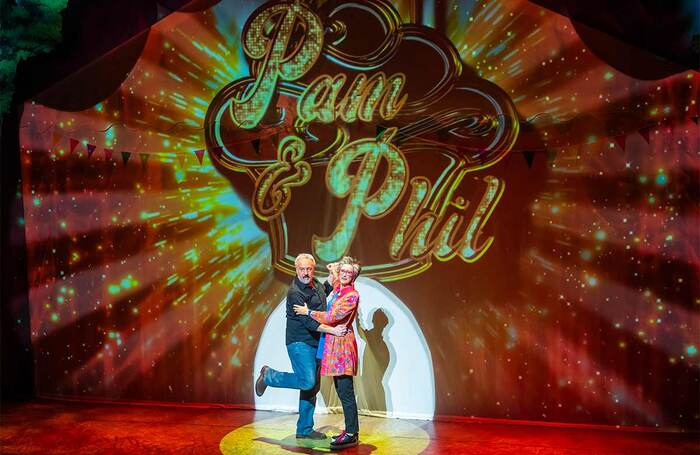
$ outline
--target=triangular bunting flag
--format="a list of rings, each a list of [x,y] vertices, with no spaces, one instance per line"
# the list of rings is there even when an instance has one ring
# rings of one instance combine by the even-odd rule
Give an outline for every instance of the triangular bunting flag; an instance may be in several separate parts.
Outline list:
[[[113,150],[111,149],[106,148],[104,149],[105,155],[105,159],[107,160],[111,160],[113,152]]]
[[[52,142],[51,146],[54,147],[56,146],[62,137],[62,136],[58,131],[54,131],[52,135]]]
[[[638,130],[639,134],[643,137],[646,142],[649,143],[649,134],[651,127],[646,127]]]
[[[621,135],[615,136],[614,139],[615,141],[622,150],[625,151],[626,137],[625,133]]]
[[[150,155],[146,153],[140,153],[139,156],[141,160],[142,166],[143,167],[145,168]]]
[[[531,168],[534,160],[535,152],[533,151],[523,151],[523,156],[527,164],[528,168]]]
[[[252,145],[255,151],[256,155],[259,155],[260,153],[259,148],[260,150],[260,139],[253,139],[251,142]]]
[[[94,152],[96,148],[96,146],[88,143],[86,146],[88,156],[89,159]]]
[[[131,152],[121,152],[122,159],[123,161],[123,165],[126,166],[131,155]]]
[[[73,153],[76,147],[79,143],[79,141],[73,138],[71,138],[69,139],[70,145],[70,152],[68,153]]]
[[[698,124],[699,116],[697,115],[690,117],[693,122],[697,125]]]
[[[186,156],[183,154],[176,154],[176,157],[180,166],[180,167],[184,167],[185,160]]]
[[[203,158],[205,150],[203,149],[199,149],[201,150],[195,150],[194,152],[197,157],[200,164],[201,165],[203,161]]]

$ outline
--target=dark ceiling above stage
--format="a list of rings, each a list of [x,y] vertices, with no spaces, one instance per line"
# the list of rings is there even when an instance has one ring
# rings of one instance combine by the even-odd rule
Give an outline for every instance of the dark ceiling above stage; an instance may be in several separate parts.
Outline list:
[[[146,32],[150,26],[172,11],[197,11],[209,8],[221,0],[122,0],[117,2],[108,0],[71,0],[63,13],[62,41],[51,53],[39,55],[19,64],[17,80],[18,99],[30,98],[50,88],[38,98],[42,103],[59,109],[79,110],[93,105],[116,89],[137,60],[146,38]],[[583,41],[599,57],[615,68],[637,79],[659,79],[686,69],[698,69],[700,58],[698,44],[700,17],[697,4],[683,0],[655,1],[638,1],[628,0],[612,2],[600,0],[582,2],[569,0],[532,0],[537,4],[570,18]],[[72,97],[65,97],[65,90],[74,92]],[[91,71],[79,71],[90,64]],[[68,77],[69,81],[52,86]]]
[[[570,18],[580,38],[596,55],[618,70],[637,79],[650,80],[663,78],[687,69],[699,70],[700,66],[700,8],[698,2],[682,0],[650,1],[621,0],[617,1],[595,0],[582,1],[568,0],[531,0],[535,3]]]
[[[16,81],[17,99],[22,100],[33,98],[45,105],[64,110],[80,110],[91,106],[108,96],[120,85],[141,54],[150,26],[174,11],[192,12],[207,9],[221,0],[163,0],[159,1],[147,0],[71,0],[62,14],[63,20],[60,42],[52,52],[35,56],[18,64]]]

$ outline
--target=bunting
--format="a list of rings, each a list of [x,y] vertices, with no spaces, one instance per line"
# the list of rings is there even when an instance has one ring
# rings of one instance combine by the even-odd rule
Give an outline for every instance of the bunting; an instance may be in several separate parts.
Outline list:
[[[626,134],[622,134],[622,135],[615,136],[614,139],[615,141],[622,150],[625,151],[626,139]]]
[[[79,143],[79,141],[73,138],[70,138],[69,141],[70,145],[70,149],[69,153],[72,154]]]
[[[126,166],[130,158],[132,153],[138,153],[143,167],[146,167],[150,154],[145,152],[121,152],[123,164]],[[534,162],[535,153],[540,150],[525,150],[521,152],[528,168],[531,168]],[[647,143],[649,143],[651,130],[660,125],[654,125],[638,129],[637,131]],[[618,134],[612,138],[624,152],[626,148],[627,134]],[[64,137],[59,130],[52,131],[51,147],[56,147]],[[69,155],[74,153],[81,141],[75,138],[69,137]],[[197,149],[193,151],[200,165],[203,165],[204,154],[207,149]],[[85,146],[87,153],[87,157],[91,158],[98,146],[87,142]],[[260,154],[261,138],[251,139],[251,144],[254,149],[256,154]],[[185,166],[187,154],[174,154],[181,168]],[[555,151],[551,149],[545,150],[548,164],[552,164],[554,160]],[[108,148],[104,148],[105,160],[111,160],[113,155],[113,149]],[[386,126],[376,125],[376,132],[378,136],[386,130]],[[270,138],[274,145],[277,145],[279,138],[277,134],[273,134]],[[687,117],[697,125],[699,116],[696,114]],[[516,149],[511,152],[518,152]]]
[[[206,149],[198,149],[200,150],[195,150],[194,152],[197,157],[198,160],[200,164],[200,166],[203,162],[203,158],[205,150]]]
[[[652,127],[646,127],[638,130],[639,134],[643,137],[646,142],[649,143],[649,135],[651,128]]]
[[[130,152],[123,152],[125,151],[121,152],[121,154],[124,167],[125,166],[126,166],[130,158],[131,154]]]

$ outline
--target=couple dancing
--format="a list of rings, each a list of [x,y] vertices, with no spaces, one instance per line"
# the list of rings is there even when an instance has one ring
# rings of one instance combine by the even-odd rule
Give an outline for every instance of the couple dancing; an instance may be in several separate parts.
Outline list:
[[[286,344],[293,372],[280,372],[264,365],[255,384],[255,393],[261,397],[267,387],[300,389],[299,408],[299,417],[297,422],[296,437],[308,439],[325,439],[326,435],[313,429],[313,417],[321,375],[333,377],[335,387],[343,408],[346,429],[331,439],[330,449],[340,449],[358,445],[359,427],[357,407],[352,377],[357,374],[358,357],[356,341],[352,326],[357,313],[359,295],[353,285],[361,269],[355,260],[346,256],[341,261],[328,265],[329,276],[322,285],[314,276],[316,262],[311,254],[301,254],[295,258],[296,275],[288,291],[286,303]]]

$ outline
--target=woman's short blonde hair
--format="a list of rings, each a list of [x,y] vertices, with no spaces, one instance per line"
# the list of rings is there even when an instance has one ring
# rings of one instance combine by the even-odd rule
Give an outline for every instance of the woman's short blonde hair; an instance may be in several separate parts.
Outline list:
[[[357,260],[349,256],[344,256],[338,263],[338,270],[344,265],[351,265],[353,268],[353,281],[358,277],[361,271],[361,266]]]

